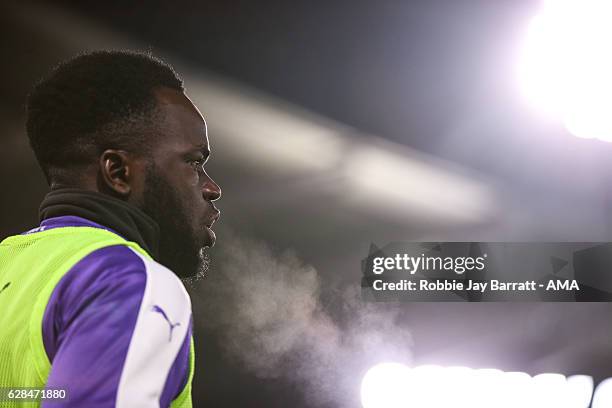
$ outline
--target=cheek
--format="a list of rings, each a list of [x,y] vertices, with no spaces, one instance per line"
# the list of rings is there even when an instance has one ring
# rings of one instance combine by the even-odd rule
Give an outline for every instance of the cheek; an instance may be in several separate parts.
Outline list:
[[[193,189],[197,187],[199,183],[199,177],[198,172],[194,170],[192,166],[185,166],[177,170],[173,179],[174,185],[179,186],[183,189],[184,188],[188,188]]]
[[[188,175],[186,179],[189,183],[189,186],[194,188],[198,186],[200,177],[199,176],[198,172],[190,168],[189,171]]]
[[[190,184],[191,187],[196,188],[198,187],[199,183],[199,179],[196,175],[192,180]]]
[[[178,181],[177,185],[180,185],[180,193],[184,201],[184,205],[191,207],[197,207],[198,203],[202,198],[201,187],[201,178],[199,173],[190,168],[188,172],[185,172],[180,180],[176,180]]]
[[[134,166],[135,166],[131,174],[130,185],[131,183],[131,199],[132,199],[139,203],[142,203],[145,194],[148,189],[148,184],[151,178],[146,162],[136,162]]]

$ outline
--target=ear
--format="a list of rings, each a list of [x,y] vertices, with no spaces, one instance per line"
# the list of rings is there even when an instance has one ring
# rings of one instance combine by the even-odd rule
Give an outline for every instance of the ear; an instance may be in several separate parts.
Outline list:
[[[100,156],[99,161],[99,165],[101,176],[101,183],[107,188],[119,195],[124,197],[129,195],[132,189],[131,184],[133,176],[134,168],[133,158],[124,150],[106,149]]]

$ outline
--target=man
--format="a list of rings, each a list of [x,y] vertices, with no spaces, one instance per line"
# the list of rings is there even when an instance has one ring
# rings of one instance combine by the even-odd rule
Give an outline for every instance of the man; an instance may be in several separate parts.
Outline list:
[[[100,51],[80,55],[59,65],[33,89],[27,100],[27,133],[34,152],[51,188],[40,205],[40,226],[17,236],[9,237],[0,244],[0,378],[0,387],[37,387],[64,390],[67,396],[63,401],[42,401],[42,406],[65,407],[190,407],[193,358],[191,303],[180,279],[202,276],[208,267],[204,248],[213,246],[216,236],[210,228],[220,215],[213,202],[221,197],[220,188],[203,169],[210,153],[205,119],[184,92],[183,82],[169,65],[148,54],[119,51]],[[18,406],[16,399],[7,406]]]

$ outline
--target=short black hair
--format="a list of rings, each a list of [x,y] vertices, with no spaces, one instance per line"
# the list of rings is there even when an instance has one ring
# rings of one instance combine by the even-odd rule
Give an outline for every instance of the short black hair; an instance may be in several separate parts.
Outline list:
[[[49,183],[56,181],[69,184],[79,166],[90,164],[106,149],[113,148],[146,154],[151,143],[150,139],[157,111],[157,103],[153,92],[155,88],[166,87],[184,92],[183,81],[170,65],[148,52],[116,50],[103,50],[80,54],[55,66],[50,73],[36,84],[28,96],[26,104],[26,127],[30,145]]]

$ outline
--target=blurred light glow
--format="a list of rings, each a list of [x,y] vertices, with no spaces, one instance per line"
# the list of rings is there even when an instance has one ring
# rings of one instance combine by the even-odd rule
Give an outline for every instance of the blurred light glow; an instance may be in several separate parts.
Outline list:
[[[600,383],[595,390],[593,395],[592,408],[608,408],[612,406],[612,378],[608,378]]]
[[[574,375],[567,378],[568,392],[568,400],[570,406],[578,408],[588,408],[590,403],[593,392],[593,378],[585,375]]]
[[[588,408],[593,388],[593,380],[590,376],[577,375],[566,378],[563,374],[545,373],[532,377],[522,372],[505,372],[495,369],[480,369],[476,370],[465,367],[444,367],[429,365],[411,368],[395,363],[385,363],[374,366],[366,374],[362,382],[361,395],[363,408],[384,408],[407,407],[432,408],[462,407],[513,408]],[[593,401],[593,408],[612,407],[612,378],[604,381],[597,387]]]
[[[473,408],[473,394],[481,391],[476,386],[474,370],[466,367],[451,367],[444,369],[440,369],[441,373],[440,377],[442,381],[440,388],[445,390],[445,392],[436,392],[440,397],[439,406],[459,408]],[[411,406],[419,406],[416,403]]]
[[[523,372],[507,372],[502,376],[500,388],[505,392],[506,397],[500,403],[500,408],[513,408],[517,407],[528,408],[535,408],[533,393],[533,384],[532,377]]]
[[[499,396],[502,391],[503,382],[502,377],[503,371],[496,369],[479,369],[475,371],[477,387],[480,389],[478,394],[473,397],[473,406],[476,408],[486,408],[491,406],[491,401],[496,401],[496,403],[502,400]]]
[[[518,75],[521,89],[530,102],[547,113],[554,115],[562,120],[569,132],[579,137],[590,138],[612,141],[612,48],[609,43],[612,36],[612,3],[608,0],[550,0],[544,2],[540,13],[531,21],[521,48],[518,65]]]
[[[364,408],[399,408],[408,406],[406,400],[405,393],[408,382],[409,369],[405,365],[397,363],[381,363],[371,368],[365,375],[362,381],[361,388],[361,400]]]
[[[445,401],[440,391],[441,387],[446,386],[451,379],[447,376],[444,379],[444,368],[433,365],[423,365],[410,370],[409,381],[410,379],[409,390],[407,394],[407,407],[411,407],[433,408],[439,406],[444,406]]]
[[[533,376],[533,392],[534,406],[541,407],[566,407],[567,397],[566,399],[567,387],[566,377],[560,374],[548,373]]]
[[[496,199],[491,189],[484,183],[477,180],[473,180],[436,163],[434,159],[426,160],[427,156],[413,157],[396,146],[356,146],[348,153],[343,171],[346,182],[345,200],[353,205],[362,205],[368,208],[375,208],[384,203],[384,207],[380,207],[387,214],[394,214],[401,217],[411,213],[421,217],[428,217],[446,226],[454,224],[481,222],[490,217],[497,211]]]

